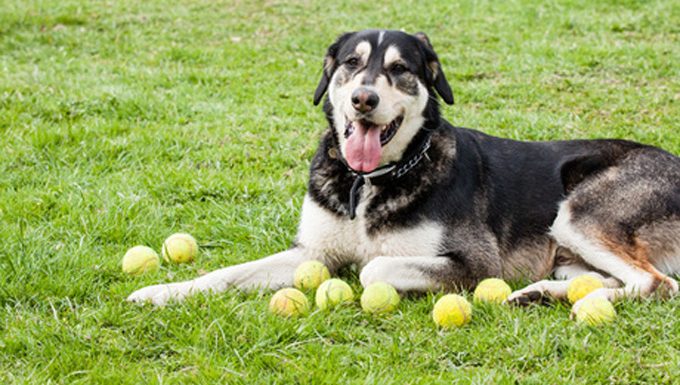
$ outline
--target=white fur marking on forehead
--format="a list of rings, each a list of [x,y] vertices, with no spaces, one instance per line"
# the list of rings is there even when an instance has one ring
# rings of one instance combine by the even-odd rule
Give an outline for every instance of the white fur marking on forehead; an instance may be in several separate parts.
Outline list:
[[[371,52],[371,46],[369,42],[367,41],[363,41],[356,45],[355,52],[359,55],[360,55],[364,62],[366,62]]]
[[[402,58],[399,50],[393,45],[392,45],[388,47],[388,48],[385,52],[384,60],[384,64],[386,67]]]
[[[379,37],[378,40],[378,45],[379,47],[382,43],[384,39],[385,31],[380,31]]]

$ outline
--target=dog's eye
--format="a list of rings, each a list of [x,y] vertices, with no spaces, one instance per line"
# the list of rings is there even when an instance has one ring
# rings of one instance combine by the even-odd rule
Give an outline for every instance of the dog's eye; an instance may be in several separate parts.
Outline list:
[[[399,75],[404,73],[408,71],[408,69],[405,65],[398,63],[396,63],[391,66],[390,67],[390,73],[394,75]]]
[[[351,57],[353,58],[350,58],[345,61],[345,65],[349,68],[356,68],[359,64],[359,59],[355,57]]]

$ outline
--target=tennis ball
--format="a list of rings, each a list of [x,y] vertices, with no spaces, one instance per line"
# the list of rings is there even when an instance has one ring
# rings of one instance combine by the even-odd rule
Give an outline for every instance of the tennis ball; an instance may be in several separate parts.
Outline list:
[[[444,328],[448,328],[453,326],[460,327],[470,322],[472,315],[472,308],[470,303],[462,296],[454,294],[448,294],[439,299],[434,306],[432,314],[434,320],[436,324]]]
[[[308,261],[299,265],[295,271],[294,276],[294,286],[299,289],[302,290],[316,289],[320,284],[330,278],[330,274],[328,268],[320,262],[316,261]]]
[[[567,295],[568,299],[572,304],[584,297],[591,292],[604,286],[601,280],[591,275],[586,274],[577,277],[570,282],[567,289]]]
[[[354,295],[350,286],[342,280],[333,278],[335,279],[329,279],[325,281],[318,287],[315,297],[315,301],[318,307],[322,309],[332,308],[342,303],[353,301]]]
[[[168,237],[164,242],[162,248],[162,255],[165,261],[169,262],[180,263],[190,262],[197,256],[198,250],[198,245],[195,239],[191,235],[183,233],[177,233]]]
[[[616,316],[615,310],[611,302],[604,298],[586,298],[581,302],[580,306],[576,312],[576,321],[579,323],[584,323],[591,326],[595,326],[604,323],[612,322]]]
[[[149,247],[145,246],[135,246],[128,250],[125,254],[122,260],[122,270],[126,273],[134,275],[138,275],[143,273],[157,270],[159,266],[159,258],[157,253]]]
[[[473,298],[475,302],[480,302],[501,303],[506,300],[512,291],[509,285],[501,279],[495,278],[489,278],[481,281],[477,286],[474,292]]]
[[[277,291],[272,297],[269,304],[269,310],[276,315],[287,317],[296,316],[306,314],[309,310],[309,302],[305,294],[298,290],[293,288],[285,288]]]
[[[390,312],[395,310],[400,301],[400,298],[395,288],[390,284],[383,282],[376,282],[365,288],[360,300],[363,310],[369,313],[377,314]]]

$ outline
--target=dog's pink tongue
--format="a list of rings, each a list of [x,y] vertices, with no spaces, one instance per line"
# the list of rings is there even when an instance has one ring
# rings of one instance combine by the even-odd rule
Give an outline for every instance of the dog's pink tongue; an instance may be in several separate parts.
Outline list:
[[[362,124],[355,122],[354,124],[355,130],[348,138],[346,145],[346,159],[350,167],[356,171],[365,172],[370,172],[376,169],[379,164],[381,155],[380,128],[377,126],[372,126],[369,130]]]

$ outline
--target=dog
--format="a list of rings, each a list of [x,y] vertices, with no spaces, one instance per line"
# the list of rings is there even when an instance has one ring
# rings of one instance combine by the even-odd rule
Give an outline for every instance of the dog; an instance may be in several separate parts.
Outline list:
[[[426,35],[387,30],[368,30],[343,34],[328,48],[313,102],[317,106],[327,93],[323,107],[328,124],[311,163],[308,190],[304,198],[297,235],[290,249],[258,260],[220,269],[190,281],[150,286],[130,294],[129,301],[148,301],[160,305],[201,292],[219,292],[229,289],[275,289],[292,285],[295,268],[306,260],[321,260],[332,272],[351,262],[360,266],[360,282],[364,287],[378,281],[387,282],[403,293],[471,289],[483,278],[528,279],[535,283],[510,294],[509,303],[526,304],[546,298],[564,299],[569,280],[586,273],[600,277],[605,285],[585,298],[602,297],[611,301],[625,297],[647,297],[658,290],[670,296],[678,291],[678,283],[669,276],[680,272],[680,158],[660,149],[624,140],[589,140],[526,142],[504,139],[449,124],[440,115],[438,96],[449,106],[455,101],[439,59]],[[540,280],[552,275],[555,280]]]

